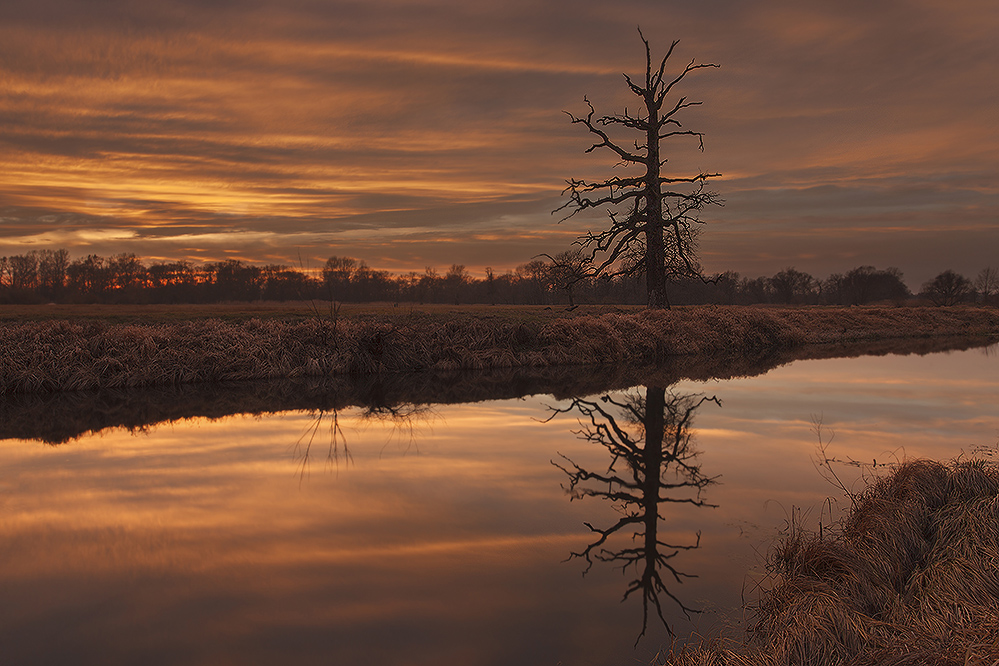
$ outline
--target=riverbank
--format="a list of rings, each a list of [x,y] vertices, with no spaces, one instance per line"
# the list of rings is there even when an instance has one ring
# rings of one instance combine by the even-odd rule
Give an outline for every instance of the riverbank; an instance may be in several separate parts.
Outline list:
[[[657,365],[643,367],[632,364],[494,368],[482,371],[377,373],[214,383],[193,383],[77,391],[11,393],[0,400],[0,439],[35,439],[51,444],[65,443],[84,434],[122,427],[134,432],[165,422],[198,417],[218,419],[238,414],[266,414],[289,411],[332,413],[356,407],[368,414],[396,417],[434,406],[509,399],[541,394],[565,399],[623,390],[636,386],[671,386],[683,380],[703,381],[756,376],[797,360],[839,358],[860,356],[926,354],[965,350],[982,345],[980,339],[938,337],[910,340],[809,345],[775,354],[750,355],[672,356]]]
[[[958,462],[948,465],[930,461],[910,461],[875,482],[855,500],[851,512],[838,528],[821,535],[795,530],[769,555],[769,587],[752,609],[756,613],[745,644],[737,646],[717,644],[684,649],[660,662],[678,666],[791,664],[826,665],[994,665],[999,659],[999,472],[995,464],[981,461]]]
[[[349,315],[336,312],[290,317],[171,320],[167,317],[119,323],[99,318],[4,320],[0,325],[0,395],[8,394],[297,377],[328,377],[348,374],[607,364],[654,364],[675,356],[751,355],[774,354],[805,346],[960,336],[999,340],[999,310],[979,308],[776,308],[725,306],[682,307],[667,311],[609,310],[562,312],[532,308],[491,310],[477,305],[467,310],[361,312]]]

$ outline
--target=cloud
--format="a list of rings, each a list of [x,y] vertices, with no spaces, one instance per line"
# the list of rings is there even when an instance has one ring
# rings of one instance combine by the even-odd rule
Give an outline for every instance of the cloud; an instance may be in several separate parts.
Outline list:
[[[961,230],[996,218],[997,130],[999,56],[992,45],[999,19],[992,3],[968,0],[941,7],[929,2],[830,3],[771,0],[750,4],[719,0],[691,5],[632,0],[610,7],[590,0],[504,3],[392,0],[372,2],[164,2],[149,6],[113,0],[96,5],[68,0],[12,1],[0,8],[0,207],[24,212],[2,215],[0,253],[48,239],[65,238],[73,255],[107,249],[112,243],[74,231],[83,225],[135,231],[115,250],[206,255],[224,237],[242,256],[293,257],[339,238],[335,251],[398,268],[442,262],[474,265],[487,260],[504,223],[512,240],[491,264],[509,268],[539,253],[562,249],[580,224],[557,226],[551,214],[566,177],[606,177],[613,170],[611,155],[583,154],[590,140],[560,112],[581,112],[586,94],[602,114],[637,104],[619,74],[641,72],[643,52],[634,27],[639,23],[658,54],[677,36],[676,67],[694,58],[723,65],[686,79],[683,93],[703,102],[682,119],[686,125],[706,133],[705,152],[686,142],[669,146],[669,168],[682,173],[704,169],[724,173],[716,186],[729,203],[705,236],[719,261],[754,262],[765,272],[777,270],[782,259],[814,254],[813,266],[832,265],[821,239],[862,222],[876,230],[926,230],[935,216],[963,216],[948,241],[969,247],[982,240]],[[730,228],[770,223],[795,220],[802,241],[772,235],[764,261],[741,257]],[[908,264],[933,260],[915,248]]]

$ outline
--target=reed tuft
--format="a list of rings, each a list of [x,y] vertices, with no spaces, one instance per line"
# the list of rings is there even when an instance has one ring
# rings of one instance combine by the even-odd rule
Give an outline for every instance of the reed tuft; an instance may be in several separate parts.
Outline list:
[[[680,665],[886,665],[993,665],[999,662],[999,470],[993,463],[968,461],[945,465],[930,461],[910,461],[873,483],[861,496],[837,530],[821,537],[796,528],[769,554],[769,586],[752,608],[755,619],[743,644],[736,646],[718,641],[678,649],[658,662]]]

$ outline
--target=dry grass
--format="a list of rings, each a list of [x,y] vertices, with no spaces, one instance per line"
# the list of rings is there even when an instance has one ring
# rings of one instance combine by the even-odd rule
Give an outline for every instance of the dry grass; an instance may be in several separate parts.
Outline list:
[[[771,308],[703,306],[658,312],[613,309],[569,314],[536,308],[492,310],[481,305],[468,310],[415,311],[365,312],[327,316],[133,321],[121,323],[99,319],[58,319],[0,323],[0,394],[146,386],[272,378],[390,372],[556,366],[580,364],[650,364],[677,355],[752,354],[775,353],[808,344],[882,340],[951,335],[999,336],[999,310],[968,308]]]
[[[669,386],[684,379],[703,380],[753,376],[797,359],[890,354],[923,354],[981,346],[980,338],[933,338],[827,345],[810,345],[779,353],[691,355],[675,355],[653,365],[621,364],[494,368],[487,371],[471,371],[346,374],[218,383],[181,383],[84,391],[13,393],[0,400],[0,438],[36,439],[58,444],[87,433],[120,426],[134,431],[164,421],[201,416],[219,418],[238,413],[257,414],[293,410],[327,412],[356,406],[374,412],[388,412],[408,406],[446,404],[506,399],[541,393],[566,398],[603,393],[639,385]]]
[[[744,645],[709,644],[680,650],[665,661],[674,665],[773,665],[994,665],[999,662],[999,469],[982,461],[958,462],[948,466],[929,461],[913,461],[871,485],[834,535],[821,536],[799,530],[793,531],[769,556],[770,585],[754,609],[755,619]]]

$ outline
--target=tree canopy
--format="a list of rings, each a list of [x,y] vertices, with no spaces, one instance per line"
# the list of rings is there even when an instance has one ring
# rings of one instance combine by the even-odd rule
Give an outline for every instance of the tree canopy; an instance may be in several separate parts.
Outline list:
[[[669,308],[667,285],[671,277],[702,276],[696,254],[699,214],[706,205],[721,205],[722,200],[706,187],[707,180],[721,174],[701,172],[691,175],[664,175],[663,169],[668,162],[663,145],[668,141],[683,138],[695,140],[703,152],[703,133],[683,127],[679,118],[683,110],[702,103],[674,94],[674,88],[693,71],[719,65],[690,61],[676,76],[666,76],[667,65],[679,42],[674,40],[663,58],[655,65],[649,41],[638,31],[645,48],[645,76],[638,82],[626,73],[624,79],[631,92],[642,100],[638,111],[598,117],[588,98],[584,98],[589,110],[585,117],[566,112],[573,124],[581,124],[597,139],[585,152],[608,149],[625,168],[634,167],[642,172],[598,181],[569,179],[563,193],[569,200],[556,211],[569,210],[566,219],[581,211],[607,207],[610,223],[606,229],[585,234],[576,242],[588,250],[594,272],[607,275],[645,273],[649,308]],[[627,141],[610,136],[613,130],[629,137]]]

